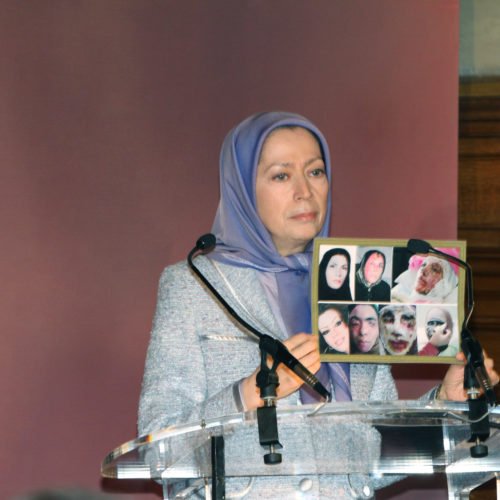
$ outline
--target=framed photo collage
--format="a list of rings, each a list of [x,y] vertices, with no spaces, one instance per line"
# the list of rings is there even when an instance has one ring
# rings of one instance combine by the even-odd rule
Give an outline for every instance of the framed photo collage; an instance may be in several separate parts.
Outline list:
[[[464,315],[465,272],[456,264],[436,254],[414,254],[406,248],[407,240],[326,238],[317,238],[314,243],[312,287],[312,331],[317,335],[322,361],[339,361],[393,363],[455,363],[460,347],[460,330]],[[464,241],[431,240],[430,244],[435,248],[451,256],[465,260],[466,246]]]

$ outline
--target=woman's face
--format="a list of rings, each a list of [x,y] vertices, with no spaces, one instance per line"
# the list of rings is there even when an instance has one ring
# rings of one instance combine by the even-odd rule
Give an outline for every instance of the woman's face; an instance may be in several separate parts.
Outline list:
[[[361,304],[354,307],[349,316],[349,320],[350,334],[357,350],[361,353],[368,353],[375,345],[379,337],[379,324],[377,312],[374,306],[367,304]]]
[[[370,284],[376,283],[381,277],[384,270],[385,264],[385,259],[383,255],[379,253],[372,253],[368,258],[365,264],[364,270],[364,274],[366,282]]]
[[[349,353],[349,330],[347,325],[342,319],[341,314],[335,309],[328,309],[318,316],[318,328],[326,343],[338,351]]]
[[[415,310],[409,306],[391,305],[382,308],[380,312],[381,337],[385,348],[388,353],[394,355],[405,355],[410,351],[416,338],[416,319]]]
[[[334,254],[330,259],[326,269],[325,275],[327,284],[330,288],[335,289],[339,289],[343,284],[346,278],[348,271],[349,266],[348,261],[345,255],[339,254]]]
[[[432,258],[426,258],[423,262],[418,272],[415,286],[415,290],[419,293],[424,295],[428,294],[443,277],[443,268],[438,259]]]
[[[256,180],[256,202],[258,215],[269,232],[279,254],[286,256],[303,251],[307,245],[321,230],[326,216],[329,185],[319,144],[315,137],[305,129],[298,127],[293,129],[278,129],[270,134],[264,143],[258,166]]]

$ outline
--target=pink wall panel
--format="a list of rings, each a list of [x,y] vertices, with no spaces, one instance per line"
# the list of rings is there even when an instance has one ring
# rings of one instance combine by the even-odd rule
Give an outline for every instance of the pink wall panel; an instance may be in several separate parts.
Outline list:
[[[289,109],[309,116],[324,131],[333,152],[334,236],[452,238],[456,237],[458,0],[387,0],[249,1],[91,0],[85,1],[29,0],[3,3],[0,19],[0,223],[2,227],[0,309],[2,332],[0,391],[2,395],[0,422],[4,431],[0,451],[0,495],[3,499],[43,486],[80,485],[96,490],[100,488],[99,464],[108,451],[135,435],[136,408],[159,274],[164,266],[183,258],[198,236],[210,229],[218,198],[218,152],[226,131],[245,116],[266,109]],[[414,397],[430,387],[438,372],[422,380],[414,367],[398,368],[404,397]],[[411,498],[404,485],[390,495]],[[108,491],[124,487],[108,481]],[[133,498],[154,497],[136,492]],[[441,489],[435,498],[445,498]]]

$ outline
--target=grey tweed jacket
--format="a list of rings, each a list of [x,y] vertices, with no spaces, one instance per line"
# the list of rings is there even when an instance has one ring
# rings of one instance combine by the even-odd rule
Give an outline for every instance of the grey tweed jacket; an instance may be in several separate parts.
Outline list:
[[[254,371],[261,361],[257,342],[227,315],[189,269],[185,261],[165,268],[160,280],[157,305],[147,355],[139,410],[138,429],[140,435],[178,423],[200,422],[202,418],[210,418],[239,412],[233,389],[234,384]],[[374,489],[391,481],[355,475],[305,476],[264,476],[254,481],[244,497],[248,499],[331,498],[366,498],[372,495]],[[274,333],[276,337],[283,338],[266,298],[255,271],[217,263],[217,267],[206,257],[198,256],[195,263],[219,292],[243,318],[251,324]],[[398,398],[395,385],[388,365],[351,364],[351,387],[353,400],[390,400]],[[227,498],[231,498],[231,491],[245,490],[248,481],[234,478],[227,482]],[[278,401],[278,405],[295,405],[299,403],[298,392]],[[309,442],[305,438],[300,450],[314,457],[314,450],[308,450]],[[340,453],[347,450],[334,450]]]

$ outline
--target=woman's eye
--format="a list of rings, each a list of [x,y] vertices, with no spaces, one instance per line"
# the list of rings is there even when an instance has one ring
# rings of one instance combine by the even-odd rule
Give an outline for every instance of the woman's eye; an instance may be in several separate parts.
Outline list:
[[[311,175],[314,177],[320,177],[325,174],[325,170],[322,168],[318,168],[311,171]]]
[[[275,175],[274,175],[272,179],[274,180],[283,181],[281,180],[286,180],[288,176],[284,173],[279,173]]]
[[[441,272],[441,267],[439,265],[436,265],[432,266],[432,272],[435,274],[440,274]]]

